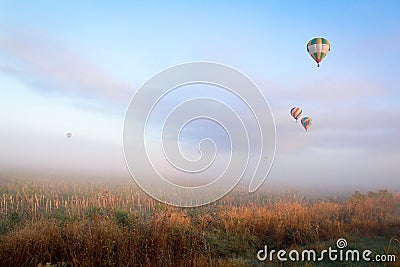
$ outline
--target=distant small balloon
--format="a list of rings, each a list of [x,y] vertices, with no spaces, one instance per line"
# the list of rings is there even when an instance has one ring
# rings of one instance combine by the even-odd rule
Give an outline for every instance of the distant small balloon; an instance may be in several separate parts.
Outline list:
[[[310,127],[312,123],[312,119],[309,117],[304,117],[301,119],[301,123],[305,129],[307,131],[309,127]]]
[[[290,111],[291,116],[297,121],[297,120],[300,116],[302,113],[302,109],[298,107],[293,107]]]
[[[72,137],[72,133],[69,132],[66,134],[68,139],[70,139]]]

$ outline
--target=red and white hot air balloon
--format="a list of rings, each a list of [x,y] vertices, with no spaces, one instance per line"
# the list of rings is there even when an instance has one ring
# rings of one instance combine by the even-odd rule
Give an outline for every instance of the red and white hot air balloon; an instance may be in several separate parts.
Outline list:
[[[293,107],[290,111],[291,116],[297,121],[298,118],[300,117],[302,113],[302,109],[299,107]]]

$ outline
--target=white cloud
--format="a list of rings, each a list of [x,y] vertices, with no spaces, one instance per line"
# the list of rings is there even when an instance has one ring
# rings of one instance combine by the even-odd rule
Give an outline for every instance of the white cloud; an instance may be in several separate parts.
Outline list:
[[[0,70],[16,76],[25,82],[35,86],[37,90],[49,92],[55,92],[74,96],[97,97],[101,97],[109,100],[127,103],[131,97],[132,91],[129,85],[114,78],[104,70],[85,58],[85,57],[73,48],[53,39],[44,33],[36,32],[3,30],[2,36],[0,38],[0,56],[4,60]]]

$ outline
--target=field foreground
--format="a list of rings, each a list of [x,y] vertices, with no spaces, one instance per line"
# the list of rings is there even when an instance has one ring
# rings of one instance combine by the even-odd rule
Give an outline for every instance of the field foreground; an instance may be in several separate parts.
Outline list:
[[[330,197],[292,192],[259,192],[250,195],[240,190],[236,190],[217,202],[200,208],[176,208],[165,205],[151,199],[133,185],[118,185],[107,183],[75,183],[52,180],[10,180],[1,182],[0,191],[0,261],[2,266],[38,266],[43,265],[70,266],[257,266],[261,264],[256,257],[257,252],[266,245],[278,249],[306,248],[320,250],[334,245],[337,239],[344,238],[353,246],[368,247],[375,253],[390,253],[396,255],[397,262],[371,266],[399,266],[400,256],[400,193],[383,190],[364,194],[357,192],[347,197]],[[321,262],[320,266],[335,266],[334,262]],[[303,262],[297,266],[315,266]]]

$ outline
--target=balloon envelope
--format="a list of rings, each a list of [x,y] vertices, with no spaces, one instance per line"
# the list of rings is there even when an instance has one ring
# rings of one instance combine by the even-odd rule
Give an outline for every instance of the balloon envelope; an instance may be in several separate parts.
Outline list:
[[[307,45],[307,50],[310,56],[317,62],[317,66],[319,67],[319,63],[324,59],[330,50],[330,43],[327,39],[319,37],[318,38],[314,38],[309,41]]]
[[[301,119],[301,123],[305,129],[307,131],[309,127],[310,127],[312,123],[312,119],[309,117],[304,117]]]
[[[68,139],[72,137],[72,133],[68,133],[66,134]]]
[[[300,116],[302,113],[302,109],[298,107],[293,107],[290,111],[291,116],[297,121],[297,120]]]

